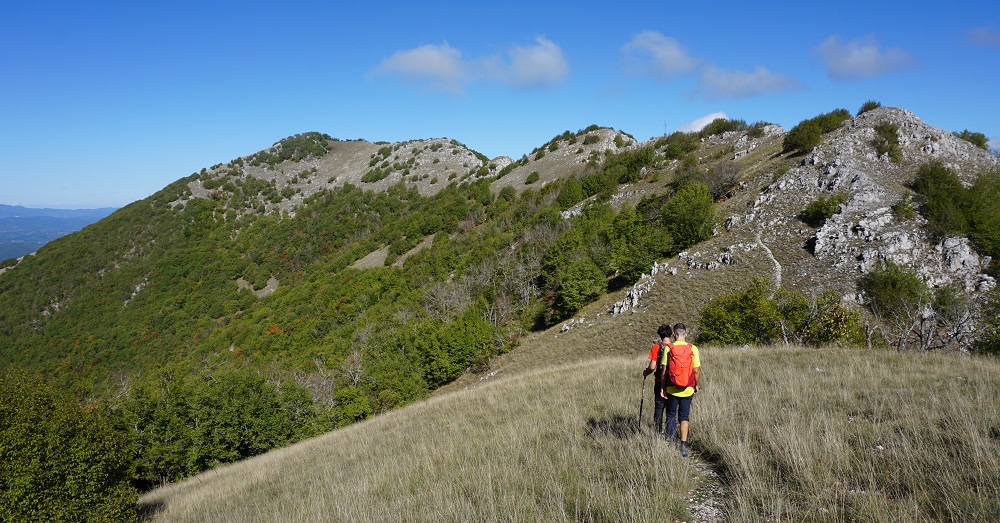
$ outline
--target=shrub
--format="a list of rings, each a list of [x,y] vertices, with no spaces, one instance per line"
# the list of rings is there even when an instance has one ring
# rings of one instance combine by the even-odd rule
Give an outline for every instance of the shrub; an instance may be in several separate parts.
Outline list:
[[[902,160],[902,152],[899,146],[898,125],[891,123],[885,122],[874,126],[876,135],[871,143],[879,157],[887,153],[891,162],[897,162]]]
[[[833,131],[840,127],[843,122],[851,118],[849,111],[841,108],[818,116],[814,118],[820,125],[822,132],[825,134]]]
[[[391,171],[385,170],[385,171],[380,168],[376,168],[369,171],[364,174],[361,179],[362,182],[370,183],[374,183],[379,181],[385,178],[389,175]]]
[[[873,100],[868,100],[858,109],[857,116],[864,113],[875,109],[881,107],[881,103],[877,101]]]
[[[927,227],[932,237],[938,239],[948,235],[966,235],[970,226],[964,209],[970,206],[967,201],[968,193],[955,173],[941,162],[936,160],[920,166],[912,187],[920,197],[920,212],[928,221]]]
[[[983,295],[983,304],[979,314],[981,327],[975,340],[972,345],[972,350],[977,353],[995,356],[1000,356],[1000,287],[995,287]]]
[[[848,195],[841,193],[830,195],[822,195],[816,200],[807,205],[805,209],[800,213],[799,218],[807,224],[813,227],[820,227],[831,217],[840,212],[840,205],[848,201]]]
[[[771,123],[764,121],[759,121],[750,125],[747,130],[747,134],[748,138],[753,139],[760,138],[764,136],[764,128],[769,125],[773,125]]]
[[[726,132],[739,131],[747,130],[748,126],[744,120],[738,119],[731,120],[724,118],[717,118],[701,129],[698,134],[701,138],[705,138],[716,135],[720,135]]]
[[[711,300],[701,311],[699,343],[738,344],[765,344],[779,341],[804,343],[818,345],[837,343],[857,344],[863,342],[861,317],[859,313],[841,306],[841,296],[835,292],[827,290],[811,301],[799,292],[780,288],[774,290],[769,282],[760,278],[756,278],[742,289],[723,294]]]
[[[809,120],[800,123],[791,129],[786,135],[783,141],[783,152],[788,152],[807,153],[821,143],[822,131],[819,123]]]
[[[907,197],[901,200],[892,206],[893,214],[901,221],[906,221],[916,217],[916,210],[911,199]]]
[[[851,117],[849,112],[845,109],[837,109],[830,112],[819,115],[810,119],[804,120],[794,127],[787,133],[783,142],[783,152],[807,153],[821,143],[822,134],[831,132],[839,128],[842,123]]]
[[[956,136],[973,144],[977,147],[984,150],[989,150],[988,145],[988,140],[984,133],[974,132],[968,130],[964,130],[961,132],[952,133]]]
[[[698,343],[712,343],[725,345],[770,343],[780,338],[780,314],[775,303],[771,298],[771,284],[767,281],[757,277],[741,290],[723,294],[712,299],[701,311],[698,324],[700,332],[697,339]]]
[[[665,154],[665,158],[668,160],[678,159],[696,150],[700,147],[700,141],[698,133],[686,133],[678,131],[661,140],[663,140],[666,147]],[[661,143],[658,140],[657,144]]]
[[[642,169],[652,165],[655,160],[655,152],[652,147],[645,147],[635,150],[625,151],[608,156],[603,166],[602,170],[620,183],[629,183],[637,181],[641,177]]]
[[[583,145],[589,145],[594,144],[600,142],[600,137],[596,135],[590,134],[589,134],[584,137]]]
[[[525,184],[532,184],[538,181],[540,177],[540,175],[538,171],[532,171],[528,176],[525,181]]]
[[[719,200],[726,196],[738,184],[740,177],[740,167],[736,162],[729,160],[725,160],[717,163],[707,171],[704,177],[704,182],[715,199]]]
[[[901,317],[908,318],[928,297],[928,288],[916,274],[894,263],[886,261],[877,268],[860,278],[857,285],[864,298],[866,304],[873,313],[880,318],[887,319]]]

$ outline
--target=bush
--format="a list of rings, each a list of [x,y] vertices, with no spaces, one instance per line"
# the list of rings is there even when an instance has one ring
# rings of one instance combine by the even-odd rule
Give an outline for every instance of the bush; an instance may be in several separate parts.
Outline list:
[[[701,129],[698,133],[701,138],[705,138],[716,135],[720,135],[726,132],[739,131],[747,130],[748,126],[744,120],[738,119],[731,120],[724,118],[717,118]]]
[[[898,125],[891,123],[885,122],[875,126],[874,128],[876,135],[870,144],[875,148],[877,156],[881,156],[887,153],[889,158],[892,162],[898,162],[902,160],[902,152],[899,146]]]
[[[952,133],[956,136],[973,144],[977,147],[984,150],[989,150],[988,145],[988,140],[985,134],[977,132],[973,132],[966,129],[961,132]]]
[[[715,199],[719,200],[727,196],[732,189],[736,186],[740,179],[740,167],[736,162],[729,160],[717,163],[706,172],[704,176],[704,182]]]
[[[995,356],[1000,356],[1000,287],[995,287],[983,295],[983,303],[980,313],[980,329],[976,338],[972,345],[972,350],[977,353]]]
[[[566,181],[562,190],[557,198],[557,202],[562,209],[568,209],[584,199],[584,192],[581,182],[574,178],[571,178]]]
[[[731,345],[770,343],[780,338],[780,314],[774,301],[770,299],[772,285],[767,281],[756,277],[747,287],[737,291],[722,294],[711,300],[701,311],[698,324],[700,332],[696,340],[700,343],[708,343]]]
[[[663,141],[665,148],[665,158],[668,160],[678,159],[696,150],[700,147],[700,141],[698,133],[686,133],[678,131],[673,133],[664,139],[658,140],[657,144]]]
[[[770,282],[760,278],[756,278],[742,289],[720,295],[709,302],[701,311],[699,342],[733,345],[740,344],[767,344],[779,341],[803,343],[815,345],[838,344],[858,344],[863,342],[863,332],[860,314],[841,305],[841,296],[835,292],[827,290],[811,301],[798,292],[781,288],[772,290]]]
[[[538,171],[532,171],[528,176],[525,181],[525,185],[532,184],[538,181],[540,177],[540,175]]]
[[[610,155],[605,162],[602,170],[619,183],[631,183],[640,179],[643,168],[651,166],[655,160],[655,150],[651,147],[644,147],[640,149],[622,152]]]
[[[0,379],[0,521],[125,521],[134,519],[138,492],[129,483],[132,451],[127,432],[115,428],[110,419],[99,410],[83,407],[76,401],[39,377],[30,377],[21,371],[8,369]]]
[[[814,118],[819,124],[823,133],[825,134],[833,131],[839,128],[843,122],[851,118],[850,112],[845,109],[837,109],[828,113],[822,114]]]
[[[892,210],[897,219],[901,221],[906,221],[916,217],[916,210],[911,199],[909,198],[904,198],[892,206]]]
[[[764,130],[765,127],[772,124],[768,122],[764,121],[759,121],[750,125],[747,131],[747,136],[751,139],[755,139],[763,137],[765,133]]]
[[[864,113],[875,109],[881,107],[881,103],[877,101],[873,100],[868,100],[858,109],[857,116]]]
[[[813,227],[820,227],[830,218],[840,212],[840,205],[848,202],[848,196],[842,193],[839,193],[828,196],[823,194],[816,200],[807,205],[805,209],[800,213],[799,218],[807,224]]]
[[[822,134],[831,132],[839,128],[842,123],[851,117],[849,112],[845,109],[837,109],[828,113],[822,114],[807,120],[804,120],[794,127],[787,133],[783,142],[783,152],[789,152],[793,151],[803,154],[807,153],[821,143]]]
[[[596,135],[590,134],[589,134],[584,137],[583,145],[589,145],[594,144],[600,142],[600,137]]]
[[[786,135],[783,141],[783,152],[793,152],[805,154],[821,143],[822,130],[819,124],[813,121],[804,121],[791,129]]]
[[[933,238],[938,239],[948,235],[964,235],[968,233],[969,225],[964,209],[969,207],[967,191],[955,173],[941,162],[936,160],[920,166],[912,187],[920,197],[920,212],[928,221],[928,230]]]
[[[884,319],[891,319],[900,317],[909,318],[929,297],[928,288],[916,274],[894,263],[886,261],[877,268],[860,278],[857,285],[869,309],[877,316]]]
[[[380,168],[376,168],[369,171],[364,174],[361,179],[362,182],[370,183],[374,183],[379,181],[385,178],[389,175],[391,171],[384,171]]]

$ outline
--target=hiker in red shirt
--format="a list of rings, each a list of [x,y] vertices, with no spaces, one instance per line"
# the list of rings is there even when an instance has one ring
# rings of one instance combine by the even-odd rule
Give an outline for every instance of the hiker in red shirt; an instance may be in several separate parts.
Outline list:
[[[678,323],[672,328],[675,340],[663,357],[661,364],[665,370],[661,390],[661,394],[666,401],[666,435],[668,439],[676,438],[676,433],[679,421],[680,435],[680,448],[682,456],[688,456],[689,416],[693,395],[699,391],[700,371],[700,361],[698,347],[686,341],[687,329],[683,323]]]
[[[656,427],[657,434],[661,434],[663,427],[663,412],[668,400],[661,395],[662,375],[662,369],[658,369],[658,362],[661,357],[660,349],[662,345],[665,354],[670,344],[670,338],[673,333],[669,325],[664,324],[658,328],[657,333],[661,342],[652,345],[649,354],[649,365],[644,369],[643,374],[644,379],[650,374],[654,374],[655,381],[654,388],[654,423]]]

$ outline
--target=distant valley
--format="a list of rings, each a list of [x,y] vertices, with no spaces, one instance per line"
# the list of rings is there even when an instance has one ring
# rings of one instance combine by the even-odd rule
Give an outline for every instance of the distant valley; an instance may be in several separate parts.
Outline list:
[[[30,208],[0,204],[0,260],[20,257],[36,251],[50,241],[76,231],[109,215],[116,209],[112,208],[86,209],[64,209]]]

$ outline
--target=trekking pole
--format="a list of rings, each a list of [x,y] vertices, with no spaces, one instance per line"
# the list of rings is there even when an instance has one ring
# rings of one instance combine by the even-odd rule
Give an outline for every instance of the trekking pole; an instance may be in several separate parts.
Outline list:
[[[639,416],[637,420],[637,433],[639,433],[641,429],[641,419],[643,410],[644,398],[644,388],[645,380],[647,376],[644,374],[642,382],[640,403],[639,410]]]

